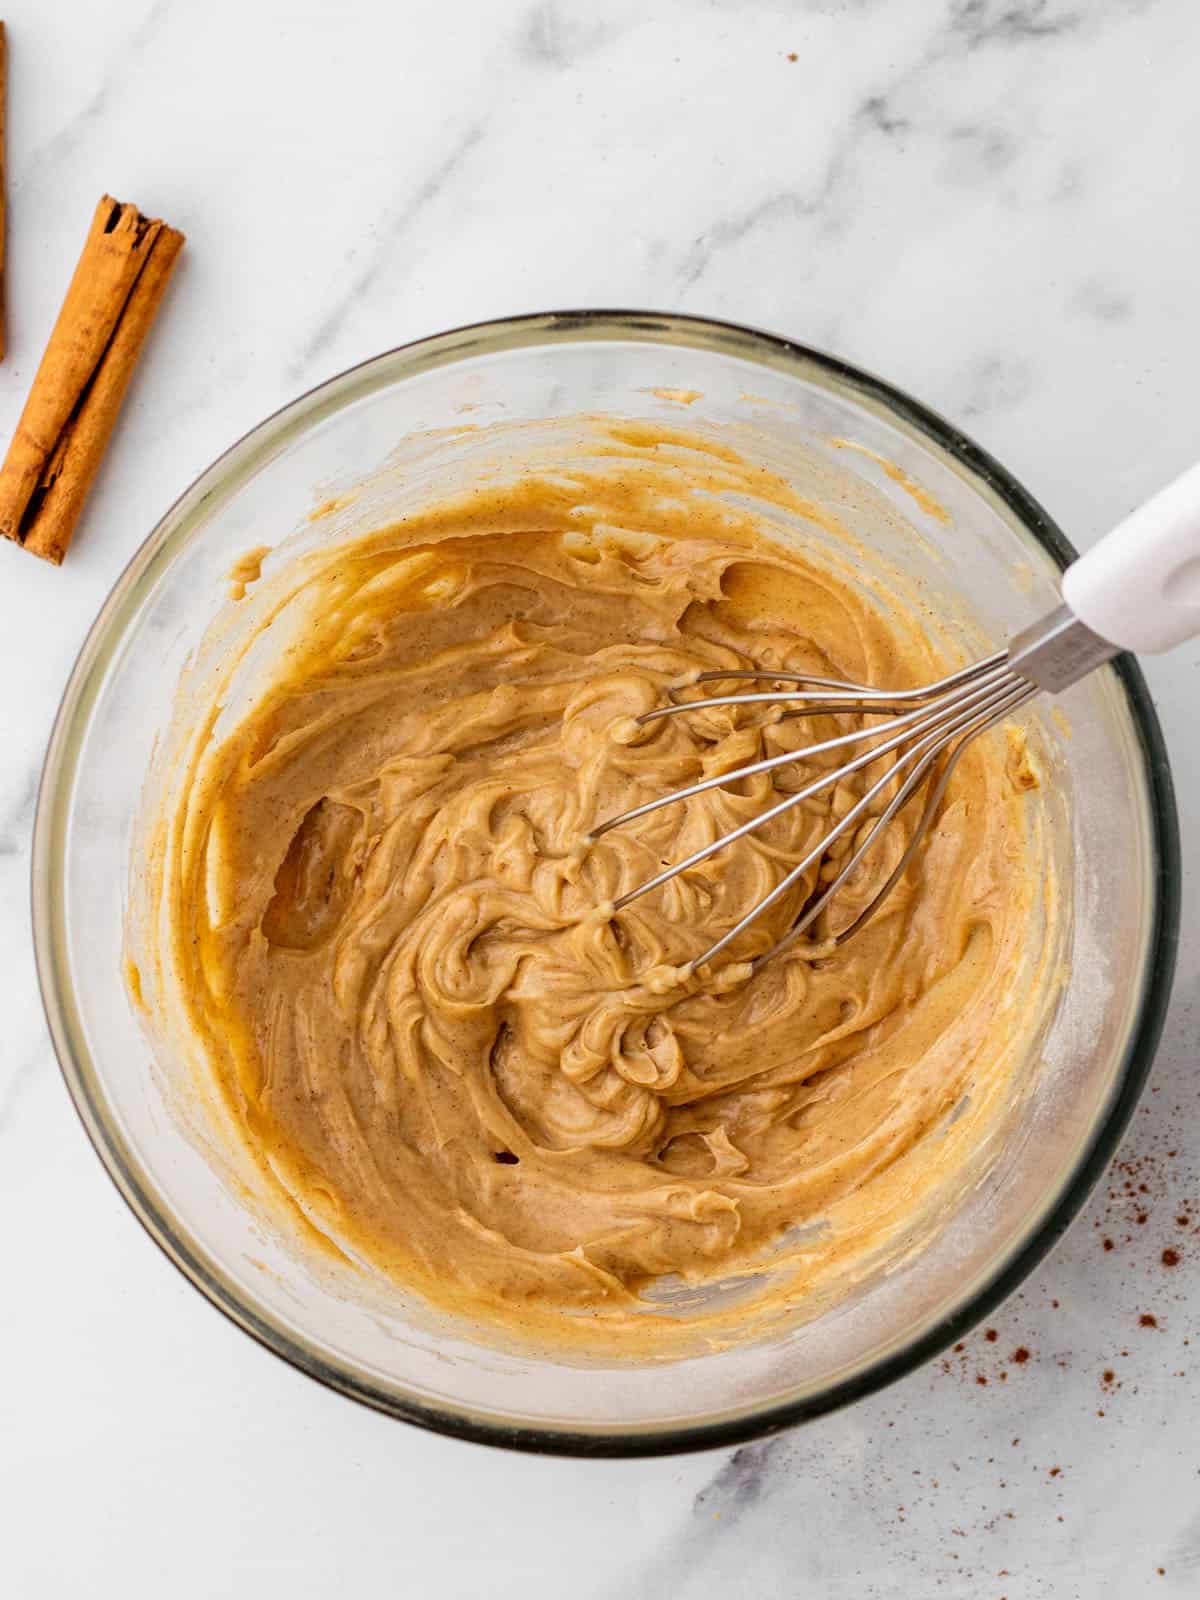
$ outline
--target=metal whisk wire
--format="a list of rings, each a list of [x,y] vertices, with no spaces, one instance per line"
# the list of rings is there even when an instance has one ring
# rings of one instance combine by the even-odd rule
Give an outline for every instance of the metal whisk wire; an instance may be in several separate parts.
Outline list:
[[[864,926],[896,885],[936,815],[954,768],[970,740],[1015,712],[1040,691],[1062,691],[1123,650],[1164,651],[1200,633],[1200,463],[1135,510],[1065,571],[1062,581],[1063,604],[1014,637],[1008,649],[922,688],[897,692],[819,676],[752,668],[702,673],[694,683],[765,681],[790,687],[673,701],[635,719],[642,725],[715,707],[786,705],[805,716],[850,713],[885,720],[721,773],[637,806],[595,827],[589,841],[655,810],[737,781],[859,744],[872,747],[818,776],[810,783],[623,895],[613,907],[619,910],[807,800],[892,754],[894,759],[847,811],[761,901],[691,963],[692,969],[706,964],[788,892],[843,834],[862,820],[891,783],[897,788],[828,884],[770,950],[753,962],[755,969],[801,936],[837,894],[885,829],[928,779],[930,787],[922,814],[887,881],[832,942],[839,945]]]
[[[677,701],[641,715],[639,725],[712,707],[783,704],[810,715],[891,713],[885,722],[839,734],[798,751],[787,751],[714,776],[645,803],[599,825],[590,836],[592,840],[636,818],[711,789],[856,744],[882,740],[853,759],[827,771],[771,807],[634,888],[614,902],[615,912],[809,799],[896,751],[893,763],[770,892],[690,965],[705,965],[794,886],[839,837],[858,823],[882,791],[902,777],[896,792],[828,886],[775,945],[754,964],[762,963],[801,937],[845,883],[887,825],[910,800],[950,744],[963,737],[943,767],[911,839],[884,886],[833,943],[841,943],[862,926],[900,878],[932,820],[965,740],[1014,710],[1037,691],[1035,685],[1011,672],[1006,651],[998,654],[917,690],[903,691],[873,689],[840,680],[756,668],[707,672],[692,680],[698,684],[730,680],[788,682],[794,688]]]

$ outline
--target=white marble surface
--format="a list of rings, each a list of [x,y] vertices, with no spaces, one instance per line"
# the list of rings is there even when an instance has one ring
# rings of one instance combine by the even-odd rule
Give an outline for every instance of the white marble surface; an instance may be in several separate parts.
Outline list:
[[[190,243],[69,563],[56,573],[11,547],[0,548],[0,1187],[0,1591],[17,1597],[398,1594],[446,1597],[883,1597],[1057,1600],[1200,1594],[1200,1235],[1175,1221],[1200,1203],[1200,1042],[1198,646],[1149,667],[1182,789],[1188,906],[1173,1014],[1148,1095],[1125,1146],[1149,1192],[1109,1202],[1102,1191],[1044,1267],[966,1348],[853,1409],[757,1447],[658,1462],[589,1464],[512,1457],[416,1432],[326,1393],[251,1344],[170,1270],[125,1210],[78,1127],[51,1054],[35,986],[26,906],[36,776],[54,709],[80,639],[116,574],[168,502],[228,441],[301,389],[393,343],[492,314],[567,305],[647,305],[728,316],[782,331],[880,371],[956,419],[1007,462],[1082,544],[1198,453],[1200,13],[1193,0],[125,0],[10,0],[10,352],[0,369],[0,435],[14,423],[95,200],[105,187],[183,226]]]

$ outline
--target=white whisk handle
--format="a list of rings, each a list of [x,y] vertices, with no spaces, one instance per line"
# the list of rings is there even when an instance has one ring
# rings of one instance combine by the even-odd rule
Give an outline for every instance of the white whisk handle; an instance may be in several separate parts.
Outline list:
[[[1197,464],[1135,510],[1065,571],[1061,594],[1074,615],[1092,631],[1122,649],[1151,653],[1162,652],[1200,633],[1200,468]]]

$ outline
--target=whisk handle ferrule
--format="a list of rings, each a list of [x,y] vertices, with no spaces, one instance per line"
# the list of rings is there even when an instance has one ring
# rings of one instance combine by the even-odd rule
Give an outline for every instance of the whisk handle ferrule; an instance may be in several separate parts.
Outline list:
[[[1066,688],[1118,653],[1118,647],[1095,633],[1075,616],[1068,606],[1064,605],[1016,635],[1009,646],[1008,666],[1043,691],[1054,693]]]

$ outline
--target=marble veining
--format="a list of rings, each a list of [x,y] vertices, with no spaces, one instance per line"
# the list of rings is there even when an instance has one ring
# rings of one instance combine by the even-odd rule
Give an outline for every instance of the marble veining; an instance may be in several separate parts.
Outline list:
[[[518,31],[518,52],[535,65],[558,69],[573,65],[620,35],[623,20],[584,15],[554,0],[541,0],[526,15]]]
[[[305,341],[291,371],[297,377],[332,344],[348,313],[368,297],[374,284],[396,256],[411,230],[417,226],[430,203],[438,199],[484,137],[487,120],[476,120],[469,124],[431,173],[420,182],[412,196],[384,215],[373,230],[372,248],[367,262],[357,271],[350,288]]]
[[[130,28],[115,47],[110,47],[99,84],[82,105],[69,116],[45,142],[35,145],[28,157],[28,169],[40,175],[63,164],[87,138],[90,131],[105,112],[130,71],[136,71],[170,11],[171,0],[155,0],[142,19]]]
[[[965,427],[1016,472],[1081,546],[1197,455],[1196,402],[1200,12],[1191,0],[617,0],[209,1],[10,0],[8,349],[0,370],[0,433],[13,427],[95,202],[104,189],[166,215],[190,240],[69,561],[59,573],[0,546],[0,1246],[6,1266],[0,1353],[12,1375],[0,1398],[4,1592],[37,1600],[88,1592],[112,1572],[131,1598],[228,1594],[319,1600],[334,1592],[609,1600],[1104,1600],[1200,1593],[1200,940],[1193,888],[1200,865],[1200,756],[1194,712],[1200,643],[1148,666],[1182,801],[1187,904],[1176,992],[1148,1089],[1116,1163],[1055,1253],[978,1330],[893,1388],[798,1430],[708,1455],[611,1464],[518,1458],[425,1434],[362,1411],[274,1360],[213,1312],[154,1251],[98,1165],[60,1084],[38,998],[29,927],[28,872],[37,776],[58,699],[80,642],[116,576],[165,507],[232,440],[303,388],[396,343],[480,318],[569,305],[651,305],[766,325],[884,374]]]

